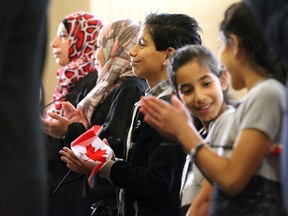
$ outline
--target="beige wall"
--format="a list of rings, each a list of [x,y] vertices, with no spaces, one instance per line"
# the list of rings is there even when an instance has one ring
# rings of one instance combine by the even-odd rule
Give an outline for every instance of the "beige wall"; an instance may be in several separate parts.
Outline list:
[[[50,0],[50,23],[49,42],[55,36],[58,25],[65,15],[76,10],[85,10],[93,12],[107,22],[122,18],[128,18],[143,21],[146,15],[153,12],[185,13],[194,17],[199,23],[203,30],[202,36],[204,44],[216,54],[217,54],[217,44],[218,26],[223,17],[224,12],[227,7],[234,2],[238,2],[240,0],[223,0],[219,1],[213,0],[197,0],[199,1],[186,0],[108,0]],[[50,47],[47,56],[46,67],[44,77],[44,81],[46,93],[46,101],[49,101],[57,80],[55,77],[57,67],[54,62]],[[233,92],[237,98],[238,97],[242,96],[245,91],[237,92]]]
[[[142,21],[146,18],[144,17],[151,12],[185,13],[195,18],[199,23],[203,30],[203,34],[202,36],[205,46],[215,51],[217,50],[217,42],[218,26],[220,21],[223,17],[224,11],[230,4],[234,2],[238,2],[240,0],[223,0],[219,1],[213,0],[158,0],[157,1],[153,0],[106,0],[100,1],[94,0],[90,0],[91,4],[91,10],[96,14],[104,19],[104,21],[109,21],[114,20],[120,18],[130,18]]]

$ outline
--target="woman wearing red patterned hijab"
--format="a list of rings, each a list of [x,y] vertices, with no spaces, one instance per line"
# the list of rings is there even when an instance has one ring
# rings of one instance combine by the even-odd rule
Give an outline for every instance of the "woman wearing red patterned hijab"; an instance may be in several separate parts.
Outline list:
[[[93,14],[87,12],[79,11],[69,14],[59,25],[57,35],[50,45],[53,49],[53,54],[57,63],[61,68],[58,70],[56,75],[58,82],[53,94],[52,101],[57,101],[51,105],[48,111],[63,115],[63,111],[61,102],[65,101],[65,96],[70,93],[71,89],[75,86],[77,82],[96,69],[91,55],[97,50],[97,39],[99,30],[101,29],[103,25],[101,20]]]
[[[62,101],[68,101],[75,105],[95,86],[97,78],[97,72],[95,68],[94,60],[90,59],[97,48],[97,42],[98,34],[102,26],[102,21],[97,17],[90,13],[79,11],[66,16],[64,20],[60,23],[57,31],[57,35],[51,44],[56,63],[61,67],[57,72],[57,78],[58,82],[53,94],[52,103],[47,112],[52,112],[63,116]],[[49,195],[48,204],[48,216],[54,216],[65,215],[74,216],[91,215],[90,205],[91,206],[89,199],[83,197],[82,187],[85,176],[75,173],[70,174],[57,192],[55,190],[68,170],[66,166],[60,159],[58,151],[65,146],[63,139],[59,139],[52,137],[47,134],[46,139],[48,164],[48,189]],[[47,119],[43,119],[43,125],[47,124],[58,123],[47,116]]]

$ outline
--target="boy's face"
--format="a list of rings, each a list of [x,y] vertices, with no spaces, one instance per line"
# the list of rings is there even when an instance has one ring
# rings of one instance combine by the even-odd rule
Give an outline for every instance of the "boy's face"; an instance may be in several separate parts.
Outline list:
[[[139,77],[143,78],[147,80],[150,86],[158,84],[159,82],[163,80],[163,76],[167,76],[166,73],[166,67],[164,64],[166,55],[166,51],[157,51],[153,40],[151,36],[148,32],[145,26],[142,27],[139,33],[136,45],[132,47],[129,53],[131,58],[131,64],[134,74]]]

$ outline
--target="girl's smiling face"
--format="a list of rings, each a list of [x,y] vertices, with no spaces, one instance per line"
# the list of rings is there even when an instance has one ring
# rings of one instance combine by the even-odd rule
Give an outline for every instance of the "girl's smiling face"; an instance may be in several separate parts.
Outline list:
[[[226,72],[222,72],[220,79],[212,72],[207,69],[207,67],[200,65],[198,60],[195,59],[190,61],[186,64],[180,67],[177,71],[176,80],[178,88],[178,92],[181,99],[189,110],[200,120],[206,129],[208,129],[210,122],[217,118],[224,110],[224,97],[223,92],[227,87],[227,76]]]

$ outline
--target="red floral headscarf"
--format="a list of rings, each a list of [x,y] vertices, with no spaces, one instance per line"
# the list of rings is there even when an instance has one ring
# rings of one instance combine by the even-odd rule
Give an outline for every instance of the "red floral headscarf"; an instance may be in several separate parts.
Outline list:
[[[56,77],[58,81],[57,86],[54,91],[52,101],[58,100],[54,103],[53,103],[48,110],[48,112],[53,112],[58,114],[63,115],[62,105],[61,102],[65,101],[65,97],[75,85],[78,81],[96,69],[94,63],[91,59],[93,54],[97,48],[97,42],[98,34],[103,25],[101,20],[93,14],[87,12],[79,11],[71,14],[65,17],[63,23],[69,35],[69,59],[70,61],[65,67],[58,69]]]

